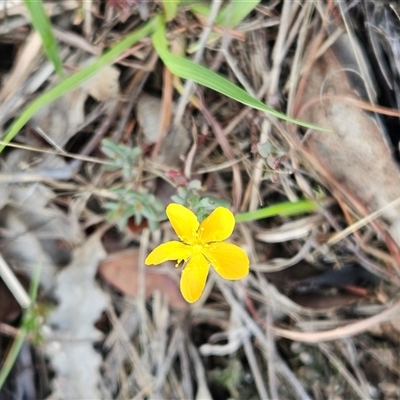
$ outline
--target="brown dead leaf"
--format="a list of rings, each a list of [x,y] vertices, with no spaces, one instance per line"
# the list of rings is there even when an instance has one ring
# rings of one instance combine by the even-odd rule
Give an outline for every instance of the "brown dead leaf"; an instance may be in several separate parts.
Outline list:
[[[137,101],[136,108],[137,118],[143,132],[145,144],[153,144],[157,142],[161,123],[162,101],[157,97],[146,94],[142,94]],[[163,137],[159,152],[157,156],[157,162],[170,167],[176,167],[180,166],[182,162],[180,156],[185,154],[189,147],[191,142],[190,136],[187,130],[181,122],[177,127],[171,130]]]
[[[129,249],[111,255],[100,263],[99,272],[103,279],[122,292],[126,295],[136,297],[138,286],[138,269],[139,249]],[[150,268],[146,267],[146,282],[145,295],[147,300],[156,290],[161,291],[168,299],[171,308],[176,309],[184,309],[188,307],[179,290],[177,282],[168,275],[154,271]]]
[[[58,147],[62,148],[76,132],[76,128],[84,122],[84,105],[88,95],[82,88],[79,87],[72,90],[65,95],[57,99],[53,102],[41,108],[30,121],[30,123],[35,129],[39,129],[45,133],[52,141]]]
[[[81,86],[85,91],[98,101],[104,101],[110,99],[116,99],[119,95],[120,91],[119,82],[120,71],[116,67],[112,66],[106,66],[100,71],[91,78],[83,83]],[[95,60],[93,57],[86,62],[81,66],[86,66],[92,64]]]
[[[0,96],[0,104],[3,104],[12,97],[21,86],[37,67],[37,63],[41,56],[40,52],[42,44],[39,34],[35,32],[28,36],[27,40],[21,47],[15,60],[12,70],[4,80],[4,84]]]
[[[2,228],[6,229],[8,238],[1,248],[2,255],[10,265],[17,267],[19,272],[30,275],[39,262],[42,266],[41,281],[42,288],[49,290],[53,284],[53,279],[59,265],[63,265],[68,261],[70,252],[68,247],[82,240],[82,233],[71,225],[69,216],[59,208],[50,206],[56,195],[49,187],[41,183],[14,184],[0,183],[0,224]],[[20,150],[14,150],[8,155],[3,164],[1,171],[11,175],[25,171],[20,166],[31,164],[34,154]],[[47,163],[48,168],[56,168],[64,163],[58,163],[58,157]]]
[[[368,84],[360,78],[362,74],[359,64],[361,50],[354,54],[349,38],[344,34],[331,48],[315,61],[308,74],[304,92],[301,99],[302,109],[297,116],[314,124],[332,128],[333,132],[312,131],[305,144],[306,153],[326,180],[342,193],[347,198],[355,198],[370,211],[375,211],[400,197],[400,178],[398,169],[386,140],[386,133],[379,119],[355,105],[357,101],[365,101]],[[400,207],[388,209],[383,215],[393,223],[399,219]]]
[[[103,101],[110,100],[109,105],[111,109],[112,102],[116,100],[119,94],[119,72],[117,68],[112,66],[107,66],[81,85],[49,104],[44,106],[35,115],[30,122],[35,128],[39,128],[50,138],[52,143],[61,148],[76,134],[76,130],[83,122],[85,118],[84,106],[89,95],[98,101]],[[81,68],[93,62],[91,58],[81,65]]]
[[[103,338],[102,333],[93,326],[104,310],[110,305],[110,298],[98,285],[95,279],[98,264],[107,255],[101,243],[101,232],[97,232],[86,239],[82,245],[74,250],[73,257],[70,264],[66,267],[55,277],[54,294],[58,301],[57,306],[48,317],[49,333],[50,340],[46,341],[45,351],[55,372],[55,377],[52,382],[54,399],[96,399],[101,398],[99,387],[101,379],[100,368],[102,361],[101,355],[93,348],[93,343]]]

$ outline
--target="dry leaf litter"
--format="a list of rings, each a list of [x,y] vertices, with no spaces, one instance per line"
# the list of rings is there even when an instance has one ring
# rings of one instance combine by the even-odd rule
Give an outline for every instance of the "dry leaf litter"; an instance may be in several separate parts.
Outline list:
[[[168,28],[171,46],[218,72],[269,105],[290,116],[333,129],[329,132],[303,129],[237,103],[213,91],[176,80],[162,67],[148,37],[85,83],[40,110],[2,153],[0,177],[1,258],[27,291],[34,269],[40,264],[39,338],[28,335],[8,380],[0,392],[0,399],[299,399],[399,399],[400,234],[398,149],[400,68],[399,9],[395,2],[318,2],[262,1],[242,22],[228,30],[182,8]],[[318,210],[309,215],[281,216],[237,225],[232,241],[247,251],[251,262],[251,275],[233,284],[211,274],[200,301],[188,306],[179,292],[179,270],[170,265],[144,267],[145,256],[158,244],[175,238],[170,226],[158,218],[159,229],[150,231],[145,217],[139,222],[128,216],[121,231],[107,219],[107,204],[118,204],[123,195],[132,201],[146,201],[158,211],[193,180],[201,183],[200,194],[229,202],[237,212],[304,198],[320,201]],[[161,2],[123,1],[46,3],[67,76],[91,63],[101,53],[156,12]],[[0,1],[0,126],[3,133],[29,102],[58,81],[52,66],[44,57],[39,36],[30,29],[23,1]],[[21,323],[21,309],[7,287],[0,281],[0,352],[2,364]],[[126,168],[103,169],[102,139],[116,142],[133,163]],[[184,84],[183,96],[172,89]],[[212,25],[211,40],[204,36]]]

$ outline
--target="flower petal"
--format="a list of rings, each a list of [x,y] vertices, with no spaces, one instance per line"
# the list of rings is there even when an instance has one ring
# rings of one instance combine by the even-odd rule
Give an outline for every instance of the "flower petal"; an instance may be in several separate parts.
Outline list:
[[[245,251],[239,247],[230,243],[221,242],[223,243],[214,243],[207,246],[203,247],[202,251],[204,255],[210,262],[218,274],[224,278],[230,280],[236,280],[245,277],[249,271],[249,260]]]
[[[158,246],[148,255],[145,261],[145,265],[156,265],[164,262],[170,260],[184,260],[188,259],[191,255],[192,251],[190,246],[188,246],[183,243],[176,241],[171,241],[166,243],[165,243]]]
[[[174,230],[179,238],[184,242],[188,244],[196,244],[197,231],[199,226],[199,223],[195,214],[187,208],[179,204],[171,203],[166,207],[166,213]]]
[[[191,257],[187,264],[183,269],[180,282],[180,286],[181,292],[183,296],[187,302],[192,303],[198,300],[202,293],[204,289],[205,283],[208,275],[209,269],[209,264],[205,258],[202,254],[196,254],[192,257]]]
[[[235,224],[235,220],[234,216],[230,210],[224,207],[217,207],[200,225],[199,231],[200,237],[200,243],[208,243],[217,241],[222,241],[228,238],[232,234]]]

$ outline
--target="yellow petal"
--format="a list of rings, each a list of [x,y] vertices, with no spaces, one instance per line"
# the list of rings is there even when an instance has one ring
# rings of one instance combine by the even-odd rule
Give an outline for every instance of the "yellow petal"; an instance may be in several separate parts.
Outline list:
[[[187,208],[179,204],[172,203],[167,206],[166,211],[169,220],[178,237],[184,242],[188,244],[195,244],[196,240],[197,231],[199,226],[199,223],[195,214]]]
[[[223,243],[214,243],[202,248],[202,251],[205,256],[210,262],[219,275],[228,280],[236,280],[245,277],[249,271],[249,260],[245,251],[239,247],[230,243],[221,242]]]
[[[185,260],[190,257],[191,253],[191,247],[177,241],[172,241],[165,243],[158,246],[148,255],[145,261],[145,265],[156,265],[164,262],[170,260]]]
[[[230,210],[224,207],[217,207],[200,225],[199,231],[201,243],[208,243],[218,241],[222,241],[228,238],[232,234],[235,224],[235,220],[234,216]]]
[[[192,303],[198,300],[202,293],[204,289],[205,284],[209,270],[209,264],[202,254],[195,254],[188,262],[184,268],[181,275],[180,286],[181,292],[183,296],[187,302]]]

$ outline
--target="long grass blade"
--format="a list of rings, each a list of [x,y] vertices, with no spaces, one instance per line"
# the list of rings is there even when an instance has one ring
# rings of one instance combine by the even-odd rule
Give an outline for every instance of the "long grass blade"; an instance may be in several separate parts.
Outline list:
[[[143,38],[151,34],[154,30],[154,20],[150,20],[140,28],[127,36],[108,51],[92,64],[77,72],[65,79],[30,103],[22,112],[6,132],[2,140],[7,143],[11,141],[18,133],[23,126],[28,122],[30,118],[44,106],[48,104],[75,88],[98,72],[104,67],[113,63],[115,59],[119,57],[123,52]],[[7,144],[0,144],[0,153],[1,153]]]
[[[166,21],[171,21],[176,15],[180,1],[181,0],[162,0],[163,6],[164,6],[165,14]]]
[[[170,71],[175,75],[181,78],[191,80],[197,83],[214,90],[235,100],[243,104],[259,110],[263,111],[280,119],[297,124],[304,127],[324,131],[330,131],[330,129],[305,122],[288,116],[269,107],[256,98],[252,96],[245,91],[222,76],[214,72],[183,57],[172,54],[168,49],[166,38],[165,25],[163,19],[159,16],[156,30],[152,37],[154,46],[161,59]]]
[[[62,63],[59,52],[56,40],[53,34],[51,23],[45,11],[44,5],[42,0],[24,0],[27,9],[30,16],[31,22],[35,30],[40,36],[42,40],[43,46],[44,51],[48,59],[54,66],[55,70],[60,77],[64,77]]]

